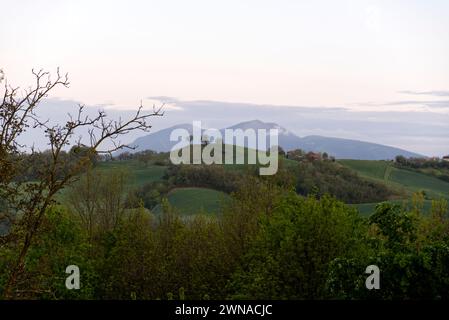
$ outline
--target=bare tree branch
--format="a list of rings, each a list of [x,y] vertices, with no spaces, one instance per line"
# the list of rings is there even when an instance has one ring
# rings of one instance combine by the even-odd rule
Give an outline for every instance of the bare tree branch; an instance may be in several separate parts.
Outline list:
[[[149,118],[156,116],[163,116],[163,105],[157,109],[154,105],[152,112],[145,112],[142,103],[132,117],[126,120],[121,119],[115,120],[109,119],[104,111],[100,111],[94,116],[85,115],[85,106],[79,105],[75,115],[69,114],[66,123],[52,125],[49,120],[41,121],[34,112],[41,102],[55,87],[69,87],[68,74],[61,75],[58,68],[54,80],[48,72],[31,70],[35,80],[34,86],[22,91],[22,95],[19,98],[20,88],[10,86],[5,82],[3,97],[0,103],[0,197],[7,204],[0,216],[0,222],[6,219],[14,225],[7,237],[0,237],[0,245],[15,244],[19,250],[17,261],[10,272],[4,291],[5,298],[13,298],[16,286],[25,266],[25,259],[48,208],[55,203],[55,195],[62,189],[77,179],[90,163],[92,158],[101,153],[111,153],[117,150],[130,147],[116,140],[121,136],[136,130],[147,131],[151,129]],[[43,130],[48,140],[50,156],[45,158],[45,163],[38,169],[36,180],[32,183],[19,179],[26,167],[27,161],[33,161],[43,156],[32,149],[30,154],[25,152],[17,139],[30,127]],[[73,139],[82,128],[88,132],[87,145],[83,144],[81,135],[74,143]],[[112,143],[112,147],[101,149],[106,142]],[[71,148],[69,154],[64,150]]]

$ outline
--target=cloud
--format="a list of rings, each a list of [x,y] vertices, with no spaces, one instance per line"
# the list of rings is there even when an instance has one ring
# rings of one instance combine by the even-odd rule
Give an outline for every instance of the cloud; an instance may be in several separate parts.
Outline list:
[[[449,100],[397,100],[399,101],[394,101],[379,103],[365,102],[367,103],[359,103],[353,105],[357,106],[375,107],[396,106],[417,106],[442,109],[449,108]]]
[[[258,108],[258,110],[274,110],[284,109],[291,110],[293,109],[297,111],[308,112],[317,113],[315,112],[338,111],[345,111],[350,110],[344,107],[326,106],[303,106],[283,105],[261,104],[248,103],[236,102],[229,102],[209,100],[198,100],[184,101],[173,97],[163,96],[156,96],[152,97],[148,97],[148,99],[157,100],[164,103],[169,103],[174,104],[180,107],[204,108],[213,109],[222,109],[224,110],[229,108],[233,109],[237,109],[241,108],[254,110],[254,108]]]
[[[353,106],[362,107],[403,107],[416,107],[411,109],[407,109],[406,111],[426,112],[429,111],[438,112],[442,112],[447,113],[445,109],[449,109],[449,100],[429,100],[429,97],[442,98],[449,97],[449,91],[444,90],[424,91],[418,91],[404,90],[402,91],[398,91],[398,93],[407,95],[420,96],[427,96],[427,99],[423,100],[412,99],[392,101],[386,102],[369,102],[359,103],[353,104]]]
[[[412,95],[424,95],[440,97],[449,97],[449,91],[442,90],[432,91],[411,91],[405,90],[407,91],[400,91],[397,93]]]
[[[426,106],[432,108],[449,108],[449,100],[431,101],[411,100],[403,100],[405,101],[400,101],[390,102],[382,105],[390,106],[409,105],[421,105]]]
[[[425,112],[405,112],[405,105],[419,102],[449,107],[449,101],[421,101],[409,100],[389,102],[377,105],[392,105],[399,106],[393,110],[386,110],[376,106],[371,110],[356,112],[351,108],[324,106],[313,107],[301,106],[287,106],[201,100],[185,101],[169,97],[164,97],[167,107],[164,117],[155,117],[150,120],[153,127],[151,133],[171,126],[200,120],[204,127],[217,128],[227,127],[245,121],[257,119],[266,122],[274,122],[299,136],[314,135],[323,135],[331,137],[353,139],[390,145],[428,155],[437,155],[448,154],[447,146],[449,142],[449,113]],[[49,119],[55,123],[64,123],[67,119],[67,114],[76,112],[79,101],[49,98],[45,100],[39,108],[39,116],[44,120]],[[27,145],[34,145],[42,150],[48,147],[45,137],[42,133],[31,129],[23,135],[23,143]],[[106,111],[109,117],[113,119],[125,119],[133,115],[136,110],[111,106]],[[128,143],[147,133],[133,132],[125,136],[121,142]],[[87,106],[85,110],[87,114],[96,114],[98,106]],[[85,136],[87,132],[79,132],[80,136]],[[161,101],[154,96],[152,100]],[[172,104],[167,101],[177,101]],[[147,108],[150,113],[152,108]]]
[[[176,103],[180,101],[178,99],[174,97],[164,96],[149,96],[151,97],[147,97],[147,99],[152,100],[161,101],[159,102],[166,103]]]
[[[176,104],[170,103],[164,103],[163,108],[162,106],[162,111],[172,110],[175,111],[181,111],[186,110],[181,106]]]

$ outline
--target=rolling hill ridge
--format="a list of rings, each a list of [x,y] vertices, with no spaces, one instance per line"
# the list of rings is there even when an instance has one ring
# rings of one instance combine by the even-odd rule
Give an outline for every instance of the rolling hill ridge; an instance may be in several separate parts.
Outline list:
[[[269,123],[258,120],[253,120],[244,122],[219,130],[224,137],[224,129],[240,129],[244,131],[248,129],[253,129],[257,131],[259,129],[277,129],[279,133],[278,138],[278,145],[287,151],[297,149],[316,152],[326,152],[338,159],[371,160],[393,160],[397,155],[402,155],[408,158],[415,157],[425,157],[419,154],[398,148],[369,142],[313,135],[313,136],[300,137],[275,123]],[[186,129],[191,135],[192,131],[192,124],[181,124],[176,126],[170,127],[147,135],[139,138],[129,145],[135,148],[133,152],[148,150],[153,150],[159,152],[169,152],[179,141],[170,141],[170,135],[173,130],[178,129]],[[244,147],[257,148],[257,143],[252,143],[245,140]]]

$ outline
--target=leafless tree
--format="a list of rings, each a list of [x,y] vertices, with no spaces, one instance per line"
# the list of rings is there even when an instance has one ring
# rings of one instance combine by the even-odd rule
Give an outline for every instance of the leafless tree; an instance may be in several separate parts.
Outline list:
[[[56,87],[69,87],[68,74],[62,75],[58,69],[54,78],[46,71],[32,71],[35,81],[34,85],[24,90],[11,86],[5,77],[3,92],[0,92],[0,146],[0,221],[6,221],[11,227],[7,235],[0,237],[0,246],[13,246],[17,251],[17,258],[9,270],[8,279],[3,292],[5,298],[9,299],[14,298],[19,290],[15,289],[19,278],[23,273],[27,254],[40,228],[46,212],[55,202],[55,195],[62,189],[74,181],[83,171],[93,155],[112,152],[128,147],[119,141],[120,137],[132,131],[139,130],[147,131],[152,127],[148,122],[150,117],[163,115],[162,106],[158,108],[154,106],[152,112],[145,112],[141,103],[133,117],[125,120],[121,119],[115,120],[109,119],[104,111],[99,111],[94,117],[86,115],[84,106],[79,105],[74,115],[69,115],[66,123],[50,125],[50,121],[43,121],[35,114],[40,102]],[[37,180],[32,182],[22,181],[20,176],[24,169],[25,163],[29,163],[38,152],[19,143],[19,138],[29,128],[43,129],[48,140],[50,153],[46,164],[39,169]],[[82,129],[88,131],[87,141],[82,144],[80,139],[74,141],[75,135]],[[84,152],[64,152],[71,147],[75,151],[82,148]],[[104,147],[107,141],[112,142],[112,147]],[[0,73],[0,80],[4,74]]]

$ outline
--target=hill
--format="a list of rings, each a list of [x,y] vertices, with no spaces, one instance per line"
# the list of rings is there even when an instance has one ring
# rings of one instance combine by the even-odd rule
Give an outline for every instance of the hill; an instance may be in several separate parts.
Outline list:
[[[431,200],[443,197],[449,199],[449,183],[426,174],[395,167],[393,162],[387,161],[340,160],[336,163],[328,161],[298,162],[281,157],[282,169],[280,179],[296,179],[296,189],[298,193],[306,195],[312,193],[329,193],[347,203],[354,203],[361,213],[366,215],[372,213],[377,203],[381,201],[390,201],[401,204],[408,200],[414,192],[424,191],[426,196],[424,210],[428,210],[431,204]],[[257,165],[199,165],[169,166],[157,165],[151,162],[146,163],[138,159],[140,155],[136,154],[137,159],[103,162],[98,163],[95,170],[106,172],[124,171],[128,174],[127,192],[136,192],[137,197],[144,201],[145,207],[157,214],[161,211],[160,202],[162,198],[167,198],[169,203],[180,213],[187,216],[201,212],[216,214],[219,210],[221,201],[227,201],[231,192],[235,191],[244,180],[246,176],[255,174]],[[237,152],[246,153],[248,148],[236,147]],[[160,154],[148,156],[159,158]]]
[[[101,162],[97,165],[96,169],[103,172],[123,170],[128,174],[128,188],[138,187],[143,185],[143,184],[156,181],[161,180],[164,174],[167,167],[166,166],[150,165],[145,165],[137,161],[111,161],[109,162]]]
[[[171,132],[177,129],[184,129],[192,133],[192,125],[188,124],[181,124],[175,126],[164,129],[136,139],[135,141],[130,144],[130,147],[136,148],[130,152],[137,152],[147,150],[152,150],[158,152],[166,152],[170,151],[177,142],[175,140],[174,142],[170,141],[170,136]],[[114,153],[117,155],[125,151],[124,150]]]
[[[398,155],[402,155],[406,157],[422,157],[424,156],[409,151],[389,146],[356,140],[344,139],[320,136],[313,136],[299,137],[288,130],[275,123],[268,123],[257,120],[253,120],[237,124],[220,130],[223,136],[225,129],[241,130],[252,129],[256,130],[261,129],[277,129],[279,133],[279,146],[286,150],[301,149],[305,151],[322,152],[326,152],[338,159],[377,160],[388,160],[393,159]],[[129,145],[135,147],[134,152],[146,150],[153,150],[159,152],[169,152],[178,141],[170,142],[170,135],[173,130],[178,129],[184,129],[191,133],[192,131],[192,125],[186,124],[182,124],[176,126],[164,129],[139,138]],[[248,143],[246,140],[243,146],[251,148],[257,148],[257,143]]]
[[[382,182],[391,187],[405,189],[409,194],[420,191],[424,191],[429,198],[449,198],[449,183],[429,175],[395,167],[392,162],[384,161],[373,161],[351,160],[340,160],[339,162],[344,165],[357,172],[362,176]]]
[[[167,199],[171,206],[178,212],[184,216],[188,216],[198,214],[205,213],[214,215],[219,213],[221,204],[229,200],[229,195],[223,192],[207,188],[187,187],[189,188],[176,188],[170,191],[167,195]],[[162,212],[161,205],[157,205],[152,211],[155,215]]]
[[[334,138],[319,136],[308,136],[301,139],[301,149],[308,151],[325,152],[334,156],[338,159],[372,160],[391,160],[399,155],[403,155],[408,158],[411,157],[425,157],[422,155],[401,149],[384,145],[361,141],[346,139]]]

